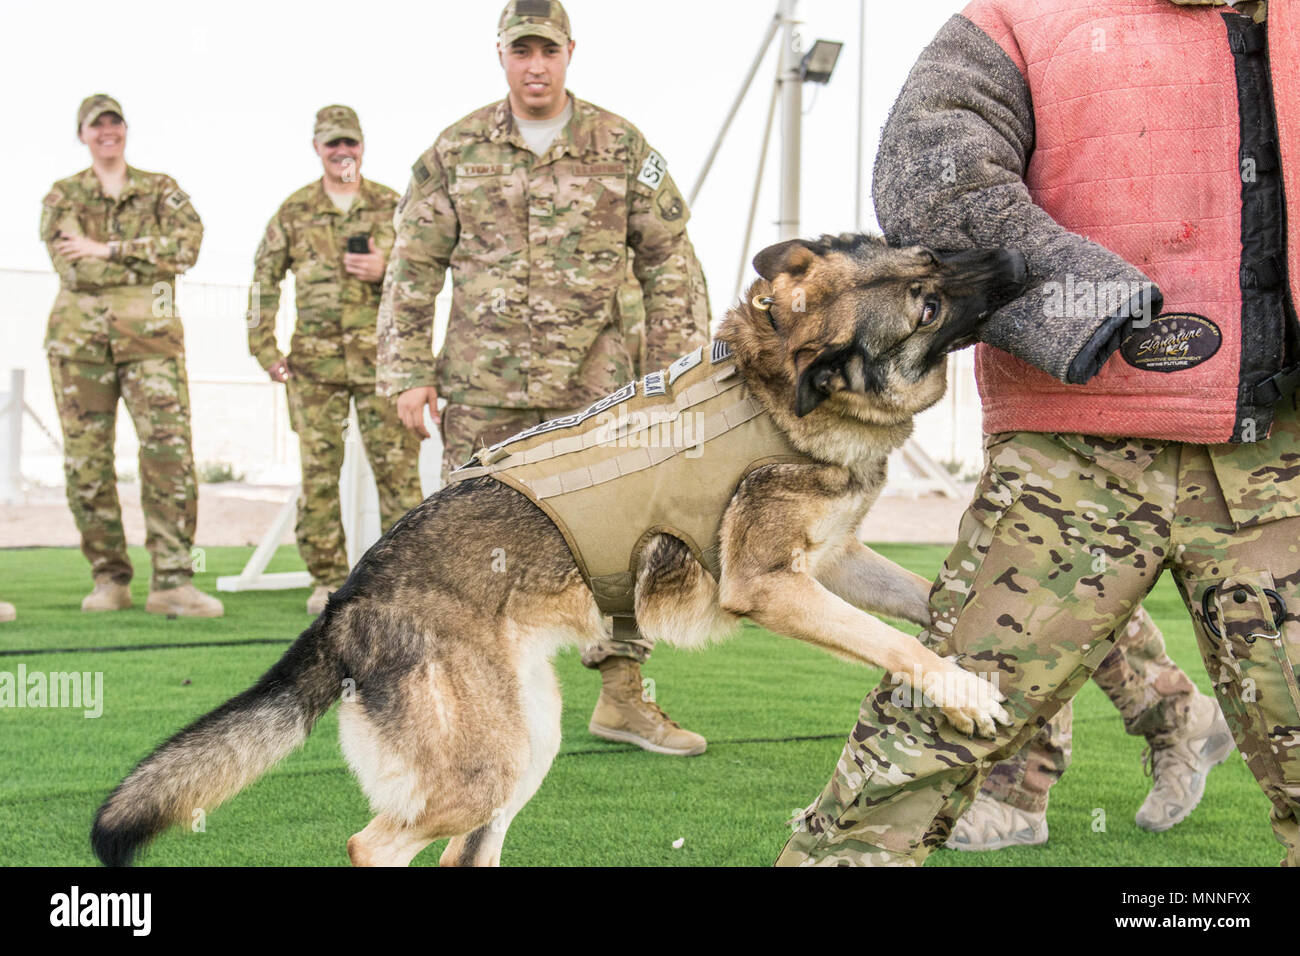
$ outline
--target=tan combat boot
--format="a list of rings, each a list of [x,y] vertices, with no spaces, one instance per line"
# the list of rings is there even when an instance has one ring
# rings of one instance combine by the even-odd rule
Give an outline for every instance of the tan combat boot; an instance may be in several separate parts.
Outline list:
[[[12,621],[16,619],[16,610],[13,604],[6,602],[0,601],[0,623]]]
[[[644,699],[639,663],[626,657],[610,657],[599,665],[602,681],[602,690],[589,725],[589,731],[594,735],[608,740],[631,743],[653,753],[687,756],[703,753],[708,745],[704,737],[682,728],[662,711],[654,701]]]
[[[212,618],[224,616],[224,609],[220,600],[200,592],[191,584],[185,584],[178,587],[161,590],[151,590],[145,606],[146,612],[171,616],[205,617]]]
[[[990,851],[1018,845],[1030,846],[1044,844],[1049,839],[1045,812],[1032,813],[1013,806],[980,792],[967,810],[956,822],[945,847],[963,851]]]
[[[328,602],[329,596],[333,593],[331,589],[322,585],[315,587],[306,604],[307,613],[313,617],[318,616],[323,612]]]
[[[132,600],[128,586],[108,578],[96,579],[93,591],[82,601],[81,608],[83,612],[115,611],[129,608],[132,604]]]
[[[1136,814],[1135,821],[1140,828],[1152,832],[1164,831],[1181,822],[1195,809],[1203,795],[1209,770],[1226,760],[1235,748],[1234,739],[1216,702],[1211,698],[1198,693],[1191,707],[1185,735],[1170,746],[1156,748],[1150,747],[1143,753],[1143,762],[1153,779],[1152,789]]]

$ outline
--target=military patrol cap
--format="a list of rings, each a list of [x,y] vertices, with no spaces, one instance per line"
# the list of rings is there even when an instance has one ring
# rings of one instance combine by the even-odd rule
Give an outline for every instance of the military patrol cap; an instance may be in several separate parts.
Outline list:
[[[318,111],[314,128],[314,138],[317,142],[326,143],[342,138],[349,138],[359,141],[363,141],[360,123],[355,111],[346,106],[336,104],[325,107]]]
[[[78,110],[78,131],[82,126],[93,123],[100,115],[107,113],[115,113],[125,121],[125,116],[119,103],[113,98],[103,93],[96,93],[83,100]]]
[[[569,18],[559,0],[512,0],[506,6],[501,15],[498,28],[498,41],[501,46],[507,46],[520,38],[528,36],[539,36],[566,47],[571,40]]]

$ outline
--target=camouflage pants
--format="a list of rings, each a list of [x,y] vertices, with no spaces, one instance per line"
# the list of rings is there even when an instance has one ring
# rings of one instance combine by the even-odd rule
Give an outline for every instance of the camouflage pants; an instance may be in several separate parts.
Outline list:
[[[342,585],[349,573],[339,494],[339,478],[343,463],[349,416],[349,400],[355,401],[362,440],[376,481],[382,525],[385,530],[422,501],[418,467],[419,439],[399,421],[392,401],[375,395],[374,386],[311,382],[295,374],[286,383],[291,422],[299,438],[302,479],[296,533],[300,553],[316,585],[335,589]]]
[[[1127,733],[1145,737],[1152,747],[1166,746],[1178,736],[1187,723],[1192,703],[1198,693],[1190,679],[1167,655],[1162,634],[1141,605],[1114,636],[1115,646],[1091,677],[1121,713]],[[1072,702],[1067,702],[1020,752],[995,765],[981,788],[985,794],[1030,813],[1046,811],[1049,790],[1067,770],[1071,761]]]
[[[449,404],[442,413],[440,427],[444,448],[441,480],[445,483],[449,473],[467,461],[476,449],[489,446],[543,421],[569,414],[573,410],[502,408]],[[653,649],[654,641],[641,634],[631,618],[615,617],[612,623],[612,639],[597,641],[583,650],[582,663],[589,668],[595,668],[610,657],[625,657],[644,664]]]
[[[990,438],[985,472],[959,527],[959,539],[930,593],[932,626],[920,636],[941,655],[956,654],[959,663],[999,683],[1014,723],[991,741],[961,736],[932,708],[893,702],[888,678],[865,700],[832,778],[815,803],[800,814],[777,865],[918,864],[942,844],[996,762],[1019,750],[1055,716],[1110,653],[1116,629],[1132,615],[1165,566],[1171,570],[1191,615],[1198,644],[1237,746],[1272,804],[1272,826],[1290,864],[1298,864],[1300,792],[1300,696],[1295,673],[1300,644],[1300,516],[1235,525],[1204,445],[1127,442],[1016,432]],[[1280,413],[1273,435],[1234,460],[1258,463],[1241,474],[1263,501],[1290,474],[1280,464],[1300,457],[1300,430],[1294,412]]]
[[[188,583],[194,573],[192,549],[197,517],[197,490],[191,440],[188,386],[184,358],[153,358],[119,364],[78,362],[50,356],[52,384],[62,426],[67,499],[81,537],[81,547],[95,579],[107,578],[126,584],[132,577],[117,492],[114,454],[117,402],[123,398],[138,435],[141,503],[146,525],[146,545],[153,563],[152,589],[169,589]]]

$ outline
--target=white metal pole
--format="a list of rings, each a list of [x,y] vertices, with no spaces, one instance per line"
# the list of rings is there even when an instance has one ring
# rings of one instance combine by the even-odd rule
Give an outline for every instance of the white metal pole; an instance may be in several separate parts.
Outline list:
[[[737,277],[734,297],[739,297],[749,265],[748,251],[750,246],[759,201],[770,141],[772,127],[780,92],[778,83],[774,80],[760,148],[756,174],[741,252],[740,263]]]
[[[753,79],[770,45],[772,39],[782,21],[782,15],[778,7],[778,12],[774,15],[762,40],[753,61],[713,144],[688,198],[687,205],[693,208],[696,200],[727,133],[749,89]]]
[[[781,0],[778,14],[783,22],[781,46],[782,156],[780,212],[778,223],[778,237],[782,240],[795,238],[799,235],[802,84],[800,73],[802,53],[796,46],[794,16],[798,0]]]
[[[864,128],[866,35],[866,0],[860,0],[859,23],[857,122],[857,149],[855,187],[855,228],[860,232],[864,230],[863,207]]]

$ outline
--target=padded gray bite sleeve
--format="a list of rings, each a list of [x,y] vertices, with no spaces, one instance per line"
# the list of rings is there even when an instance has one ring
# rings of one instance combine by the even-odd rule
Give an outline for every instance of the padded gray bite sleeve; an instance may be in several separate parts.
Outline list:
[[[884,236],[892,245],[920,245],[950,251],[997,246],[1017,248],[1026,258],[1030,281],[1023,296],[996,312],[983,328],[980,340],[1008,352],[1068,384],[1081,384],[1093,377],[1119,345],[1129,315],[1141,315],[1143,304],[1158,314],[1161,294],[1141,271],[1100,245],[1065,229],[1031,200],[1024,178],[1034,139],[1034,118],[1029,89],[1019,69],[995,41],[962,15],[955,15],[945,24],[914,65],[884,127],[874,169],[873,198]],[[1133,304],[1126,295],[1122,307],[1084,317],[1059,315],[1062,309],[1048,309],[1045,282],[1066,283],[1069,276],[1074,286],[1090,281],[1095,289],[1145,288]]]

